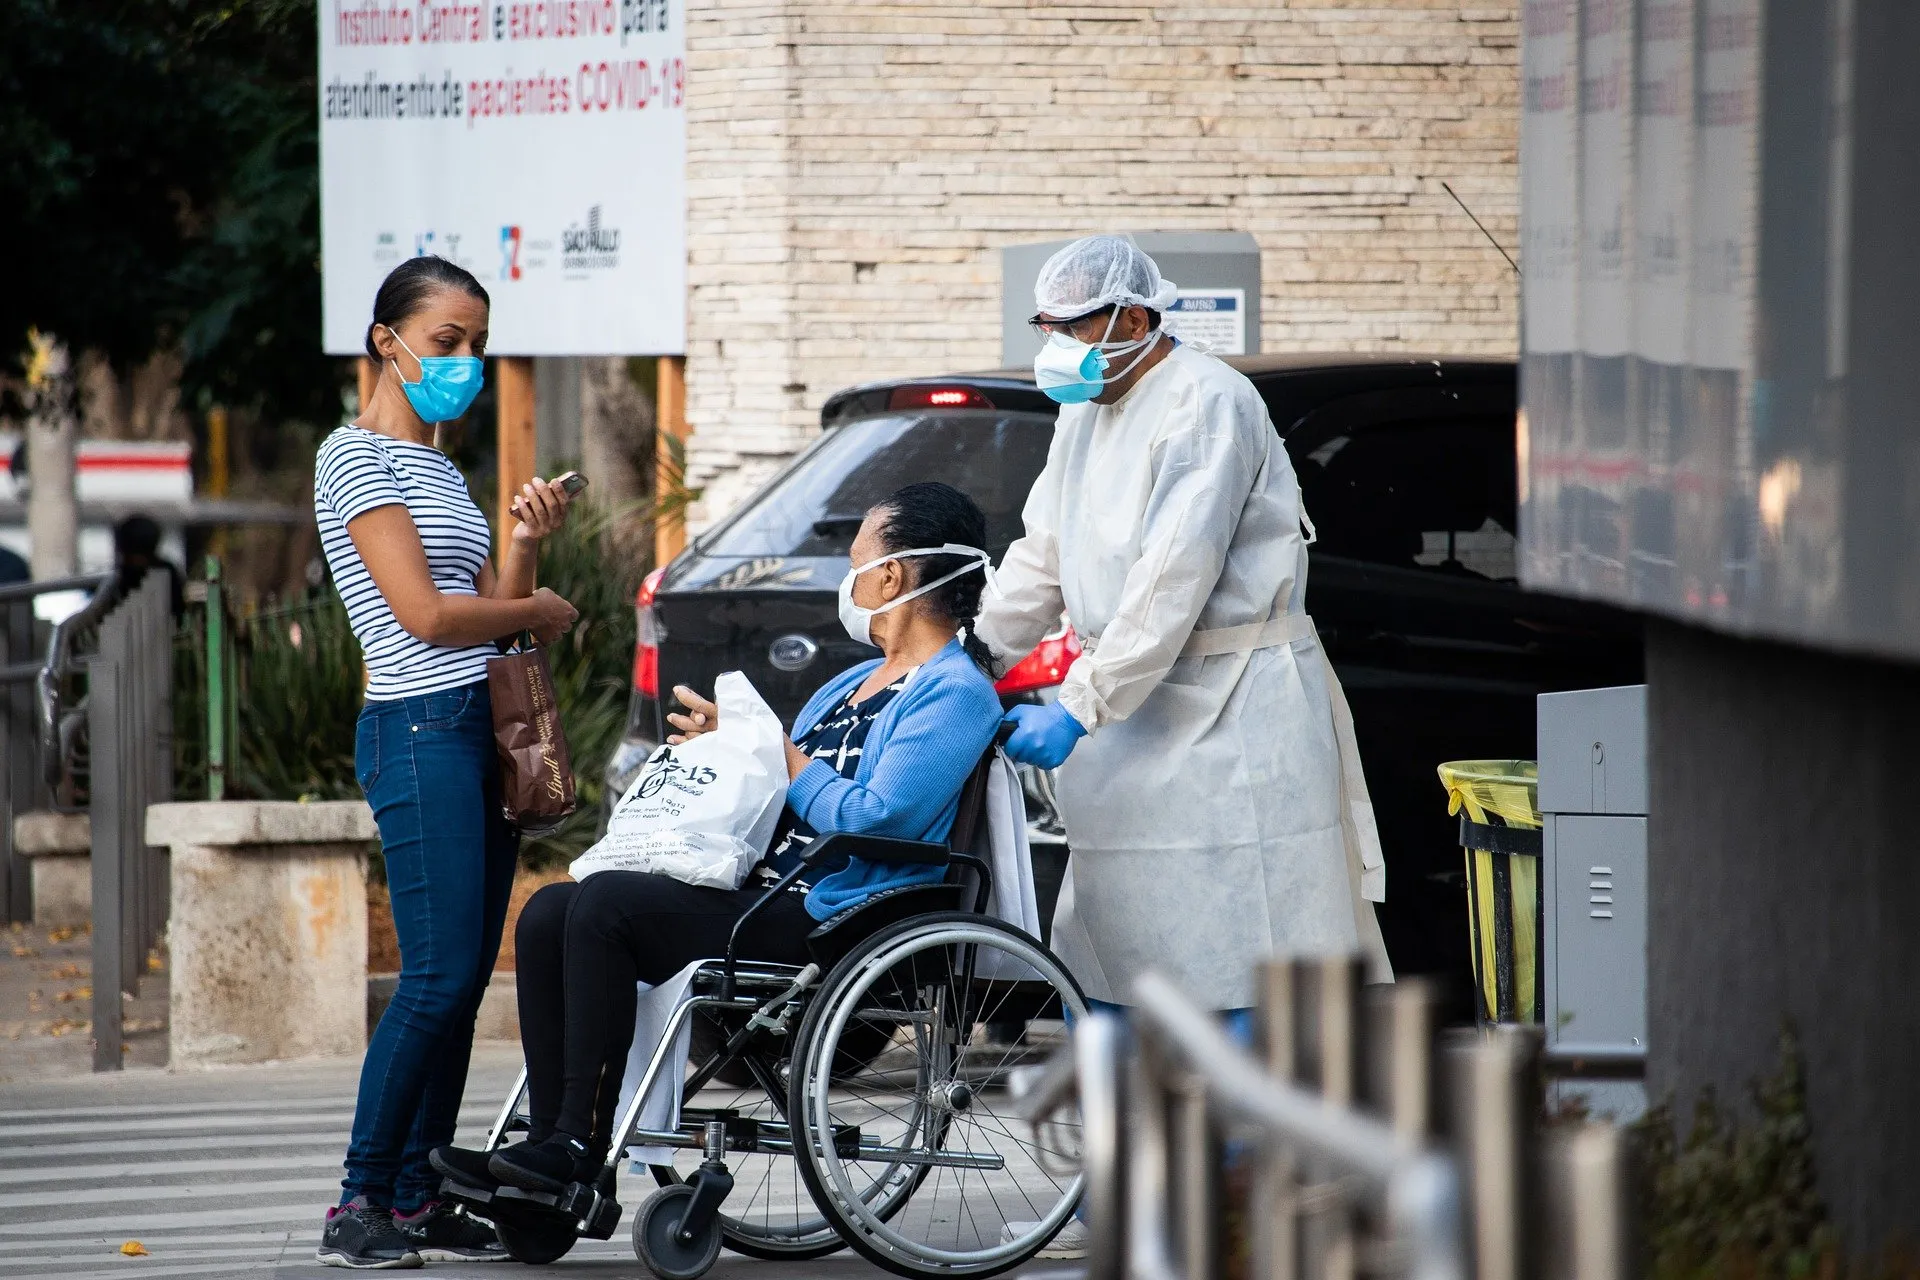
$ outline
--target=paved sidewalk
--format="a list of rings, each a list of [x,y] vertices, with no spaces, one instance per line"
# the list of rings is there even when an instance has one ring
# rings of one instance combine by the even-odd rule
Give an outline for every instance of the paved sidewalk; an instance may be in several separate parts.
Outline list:
[[[48,929],[30,924],[0,925],[0,1089],[18,1081],[83,1074],[91,1072],[91,938],[85,927]],[[157,967],[143,978],[138,998],[125,1001],[125,1062],[131,1067],[163,1067],[167,1059],[167,975]]]
[[[330,1279],[347,1273],[314,1264],[313,1253],[324,1208],[334,1202],[352,1109],[358,1061],[335,1060],[174,1074],[151,1069],[0,1084],[0,1277],[57,1277],[68,1280],[120,1277],[256,1276]],[[480,1142],[519,1065],[517,1045],[484,1042],[476,1049],[460,1140]],[[806,1263],[762,1263],[724,1252],[713,1273],[717,1280],[862,1280],[887,1274],[848,1254]],[[624,1222],[611,1242],[584,1242],[542,1274],[644,1278]],[[524,1272],[515,1262],[428,1265],[433,1276],[501,1280]],[[1035,1262],[1015,1273],[1025,1280],[1079,1280],[1071,1264]],[[622,1199],[630,1208],[644,1196],[639,1180],[623,1174]],[[137,1240],[149,1256],[123,1257],[120,1248]]]

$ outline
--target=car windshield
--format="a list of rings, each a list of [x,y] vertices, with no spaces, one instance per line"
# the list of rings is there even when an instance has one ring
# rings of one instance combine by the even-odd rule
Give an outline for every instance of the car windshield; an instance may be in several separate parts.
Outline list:
[[[1022,533],[1021,513],[1030,487],[1044,465],[1052,434],[1052,420],[1037,414],[962,412],[874,417],[854,420],[831,430],[821,442],[702,546],[703,553],[716,556],[762,557],[845,556],[868,508],[909,483],[938,480],[967,492],[986,514],[989,550],[996,555]]]

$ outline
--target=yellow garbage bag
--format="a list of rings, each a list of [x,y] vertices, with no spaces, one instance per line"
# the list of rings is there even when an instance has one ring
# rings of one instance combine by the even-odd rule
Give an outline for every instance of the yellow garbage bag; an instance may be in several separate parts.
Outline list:
[[[1542,824],[1537,808],[1537,762],[1511,760],[1468,760],[1439,764],[1439,777],[1449,794],[1449,815],[1462,814],[1483,832],[1463,837],[1468,890],[1469,942],[1480,1017],[1485,1021],[1539,1022],[1544,998],[1539,965],[1541,891],[1538,834]],[[1474,848],[1474,839],[1503,848]]]

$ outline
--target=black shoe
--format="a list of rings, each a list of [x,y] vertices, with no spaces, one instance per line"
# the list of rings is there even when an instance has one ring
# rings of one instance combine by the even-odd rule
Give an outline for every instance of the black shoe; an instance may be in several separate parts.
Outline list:
[[[585,1143],[566,1135],[557,1133],[540,1143],[524,1142],[494,1153],[487,1165],[492,1175],[505,1184],[527,1190],[559,1194],[569,1183],[592,1180],[594,1162]]]
[[[393,1221],[422,1259],[430,1261],[466,1261],[471,1262],[505,1260],[509,1255],[492,1227],[456,1210],[446,1202],[432,1201],[413,1215],[393,1214]]]
[[[494,1152],[462,1148],[450,1145],[434,1149],[429,1155],[429,1162],[436,1171],[455,1182],[473,1188],[489,1191],[497,1189],[500,1180],[490,1172],[489,1162]]]
[[[356,1197],[347,1204],[329,1210],[316,1258],[320,1264],[353,1269],[409,1269],[423,1266],[422,1258],[396,1226],[390,1209],[371,1207],[363,1197]]]

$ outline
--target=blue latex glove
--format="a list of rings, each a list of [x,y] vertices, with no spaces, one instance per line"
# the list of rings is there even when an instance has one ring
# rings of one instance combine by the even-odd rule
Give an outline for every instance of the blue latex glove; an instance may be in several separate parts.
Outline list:
[[[1012,707],[1001,723],[1013,725],[1013,731],[1004,746],[1005,753],[1013,760],[1047,769],[1056,768],[1064,762],[1086,730],[1065,708],[1056,703],[1041,705],[1024,704]]]

